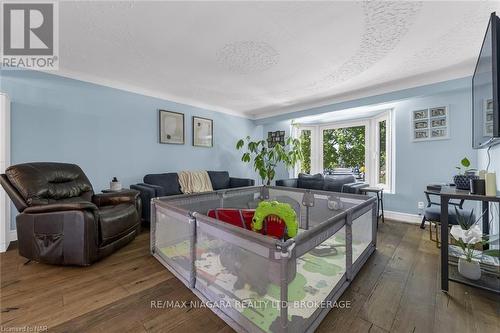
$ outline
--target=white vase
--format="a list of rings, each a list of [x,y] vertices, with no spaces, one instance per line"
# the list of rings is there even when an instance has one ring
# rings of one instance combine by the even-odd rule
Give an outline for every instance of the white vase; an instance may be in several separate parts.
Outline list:
[[[459,258],[458,265],[458,270],[461,275],[471,280],[476,280],[480,279],[481,275],[481,271],[479,262],[475,261],[470,262],[463,258]]]

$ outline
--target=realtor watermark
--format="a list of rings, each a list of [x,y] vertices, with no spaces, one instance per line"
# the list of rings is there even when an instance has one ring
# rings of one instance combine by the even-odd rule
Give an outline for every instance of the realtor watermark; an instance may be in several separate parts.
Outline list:
[[[0,332],[44,332],[48,331],[48,326],[46,325],[36,325],[32,326],[26,325],[22,325],[24,326],[13,326],[9,327],[5,326],[0,326]]]
[[[203,308],[207,308],[211,309],[216,308],[220,309],[231,308],[240,310],[249,309],[264,309],[268,308],[279,309],[282,307],[287,307],[290,309],[299,309],[338,308],[351,308],[351,301],[311,301],[304,300],[298,301],[282,301],[262,300],[248,299],[246,300],[216,301],[210,301],[204,302],[199,300],[191,301],[156,300],[151,300],[150,307],[153,309],[170,309],[175,308],[180,309]]]
[[[57,70],[59,63],[59,30],[58,3],[54,1],[2,1],[0,16],[2,19],[1,30],[1,43],[0,66],[4,69],[14,69],[25,68],[41,70]]]

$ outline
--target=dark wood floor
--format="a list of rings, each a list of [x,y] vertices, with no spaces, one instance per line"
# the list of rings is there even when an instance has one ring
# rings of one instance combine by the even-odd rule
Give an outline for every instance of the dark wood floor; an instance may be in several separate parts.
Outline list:
[[[148,253],[149,233],[143,233],[130,244],[118,252],[96,264],[87,268],[50,266],[34,263],[24,265],[25,259],[20,257],[14,248],[0,255],[1,283],[1,328],[11,327],[47,325],[50,332],[233,332],[226,324],[208,309],[151,309],[151,301],[178,300],[185,301],[196,300],[195,296]],[[428,233],[413,225],[387,221],[380,225],[378,246],[377,250],[341,298],[353,302],[350,309],[332,309],[317,331],[325,332],[500,332],[500,298],[479,290],[450,282],[450,291],[447,295],[438,290],[438,251],[428,238]]]

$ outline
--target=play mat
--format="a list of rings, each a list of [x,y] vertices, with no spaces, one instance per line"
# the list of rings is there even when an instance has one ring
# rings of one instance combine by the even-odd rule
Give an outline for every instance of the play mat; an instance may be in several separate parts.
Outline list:
[[[271,326],[279,316],[279,309],[276,305],[280,298],[280,286],[270,281],[264,293],[260,291],[261,295],[250,285],[246,283],[242,286],[238,286],[238,276],[234,274],[221,263],[220,253],[225,244],[219,240],[212,240],[206,239],[197,245],[198,251],[196,260],[197,278],[198,283],[202,283],[212,291],[238,304],[246,304],[250,306],[235,306],[243,315],[264,331],[270,331]],[[330,292],[340,280],[345,272],[346,263],[345,248],[345,241],[343,233],[338,233],[317,247],[296,260],[297,267],[295,277],[289,284],[289,301],[297,305],[289,307],[289,317],[290,321],[294,316],[305,319],[310,317],[316,309],[316,305],[325,300]],[[178,260],[189,260],[189,241],[184,241],[180,243],[160,249],[168,257]],[[366,248],[367,244],[353,241],[353,257],[357,259]]]

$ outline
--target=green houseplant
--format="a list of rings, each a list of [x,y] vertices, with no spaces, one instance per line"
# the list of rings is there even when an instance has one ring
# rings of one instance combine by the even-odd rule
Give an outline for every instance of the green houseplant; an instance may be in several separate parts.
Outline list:
[[[268,147],[268,142],[265,140],[261,140],[253,141],[248,135],[246,138],[238,140],[236,147],[237,151],[243,148],[244,152],[241,158],[242,161],[248,163],[253,163],[254,169],[258,173],[262,180],[263,184],[270,185],[275,176],[276,167],[281,164],[289,168],[294,166],[303,159],[300,141],[298,138],[286,137],[284,145],[277,144],[272,147]]]
[[[475,173],[477,170],[473,168],[470,168],[471,164],[470,160],[466,156],[460,161],[460,165],[455,168],[460,172],[452,178],[455,184],[457,189],[466,190],[470,190],[470,181],[473,179],[478,179],[478,177]]]

